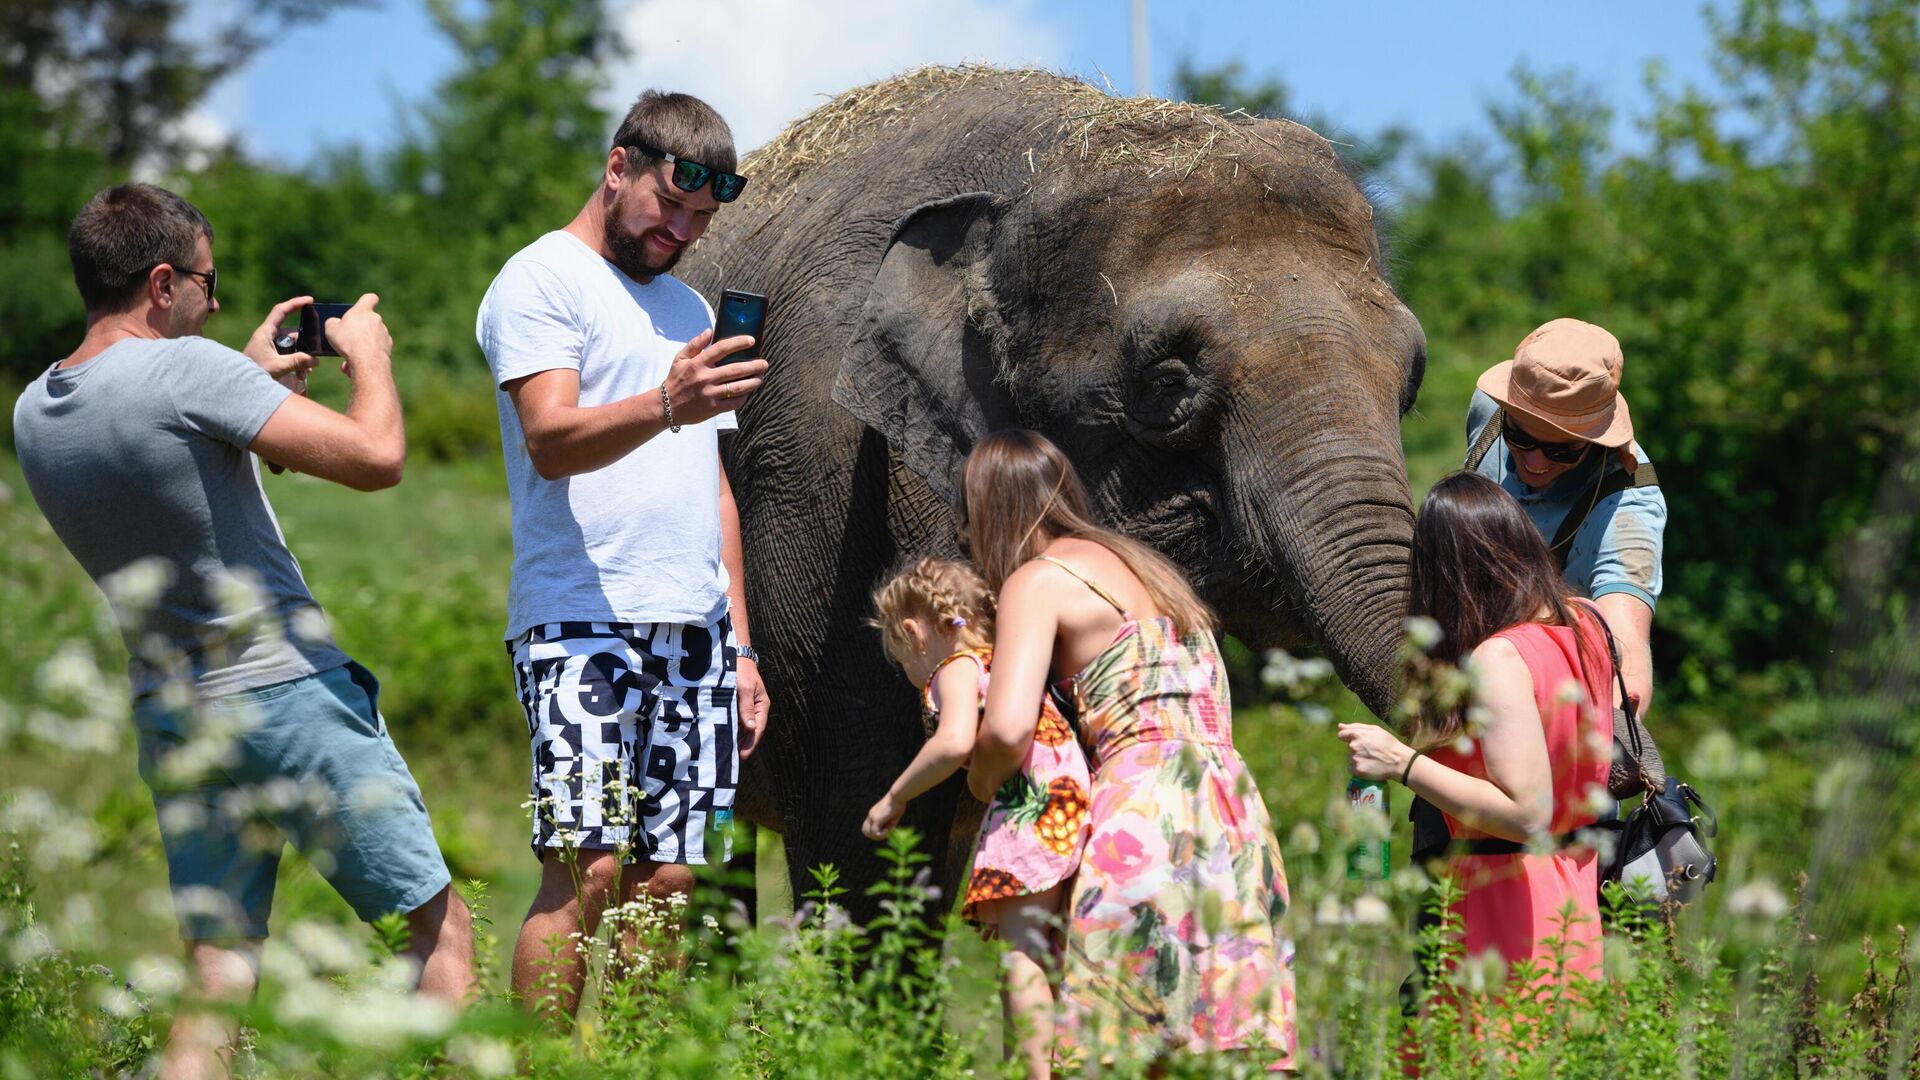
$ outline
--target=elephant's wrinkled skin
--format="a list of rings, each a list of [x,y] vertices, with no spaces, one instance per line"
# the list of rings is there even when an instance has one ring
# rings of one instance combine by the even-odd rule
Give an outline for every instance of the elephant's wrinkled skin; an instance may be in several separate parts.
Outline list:
[[[924,738],[911,685],[887,662],[868,619],[870,590],[903,553],[956,552],[954,476],[973,440],[990,429],[1023,425],[1046,433],[1073,458],[1108,521],[1175,557],[1223,616],[1226,630],[1257,647],[1318,642],[1346,682],[1378,712],[1390,698],[1412,518],[1398,429],[1425,367],[1422,329],[1382,279],[1371,209],[1322,138],[1290,122],[1231,120],[1188,105],[1115,99],[1044,73],[930,69],[851,93],[813,113],[747,163],[748,193],[721,213],[680,274],[715,302],[722,286],[767,293],[769,378],[741,411],[728,469],[742,518],[751,624],[775,707],[768,742],[748,766],[742,814],[784,831],[797,896],[812,886],[804,868],[827,861],[841,868],[856,915],[880,865],[857,825]],[[979,809],[954,781],[914,803],[905,822],[929,838],[944,887],[953,887]]]

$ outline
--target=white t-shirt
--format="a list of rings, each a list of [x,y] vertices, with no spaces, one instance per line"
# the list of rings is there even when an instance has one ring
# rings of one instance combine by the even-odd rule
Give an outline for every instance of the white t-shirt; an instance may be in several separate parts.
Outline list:
[[[718,433],[736,426],[732,413],[658,435],[606,467],[551,482],[534,470],[516,410],[500,384],[546,370],[573,368],[580,376],[579,406],[598,406],[643,394],[657,394],[675,355],[688,340],[713,326],[713,311],[696,291],[667,274],[640,285],[568,232],[554,230],[515,254],[496,277],[480,306],[476,333],[493,373],[512,511],[514,549],[506,637],[511,640],[535,625],[568,621],[706,623],[727,613],[729,577],[721,559]]]

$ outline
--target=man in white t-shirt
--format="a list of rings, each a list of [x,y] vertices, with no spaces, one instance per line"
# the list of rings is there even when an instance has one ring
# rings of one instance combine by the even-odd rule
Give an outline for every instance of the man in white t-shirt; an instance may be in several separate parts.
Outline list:
[[[713,313],[700,294],[666,273],[741,187],[730,128],[710,106],[688,95],[647,91],[631,108],[615,137],[600,186],[567,227],[541,237],[509,259],[481,303],[476,332],[494,375],[512,508],[515,552],[505,633],[532,745],[533,845],[543,862],[541,886],[519,934],[512,987],[529,1007],[573,1012],[586,972],[577,934],[592,935],[608,902],[689,893],[693,866],[724,859],[739,766],[761,737],[769,707],[747,631],[737,511],[718,454],[718,433],[734,429],[734,411],[761,382],[765,360],[727,358],[757,343],[744,335],[712,343]]]

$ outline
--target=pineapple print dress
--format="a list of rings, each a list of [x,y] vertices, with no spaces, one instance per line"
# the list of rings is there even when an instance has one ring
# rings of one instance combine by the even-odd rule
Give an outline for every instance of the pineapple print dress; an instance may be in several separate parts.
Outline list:
[[[1230,698],[1218,645],[1206,630],[1178,635],[1169,619],[1135,620],[1100,587],[1063,565],[1120,612],[1125,620],[1114,642],[1069,682],[1093,765],[1090,837],[1068,903],[1059,1035],[1061,1064],[1071,1069],[1117,1058],[1150,1058],[1165,1052],[1237,1051],[1271,1070],[1292,1067],[1295,1051],[1293,950],[1280,927],[1289,900],[1281,852],[1254,780],[1232,744]]]
[[[1031,746],[1018,771],[998,790],[983,819],[963,906],[963,917],[979,921],[982,903],[1041,893],[1069,879],[1077,868],[1087,835],[1089,772],[1086,757],[1051,699],[1044,703]],[[988,683],[991,650],[965,650],[943,661],[941,667],[966,657],[980,666],[979,694],[984,707]],[[931,715],[938,716],[933,690],[936,679],[930,679],[923,703]]]

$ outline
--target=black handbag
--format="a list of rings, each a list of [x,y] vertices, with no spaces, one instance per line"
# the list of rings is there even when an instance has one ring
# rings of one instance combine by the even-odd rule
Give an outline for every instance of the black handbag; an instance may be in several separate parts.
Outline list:
[[[1717,835],[1717,817],[1693,787],[1669,775],[1663,789],[1650,789],[1644,801],[1627,815],[1604,879],[1622,884],[1638,899],[1649,902],[1686,904],[1695,898],[1716,875],[1717,861],[1703,841]]]
[[[1650,903],[1690,903],[1716,876],[1717,862],[1704,841],[1717,835],[1717,816],[1694,788],[1668,773],[1656,785],[1642,765],[1646,752],[1632,699],[1628,697],[1620,664],[1620,654],[1609,626],[1596,608],[1591,610],[1606,636],[1623,707],[1630,746],[1618,747],[1631,757],[1635,775],[1645,785],[1646,797],[1619,825],[1613,852],[1601,879],[1622,884],[1637,898]]]

